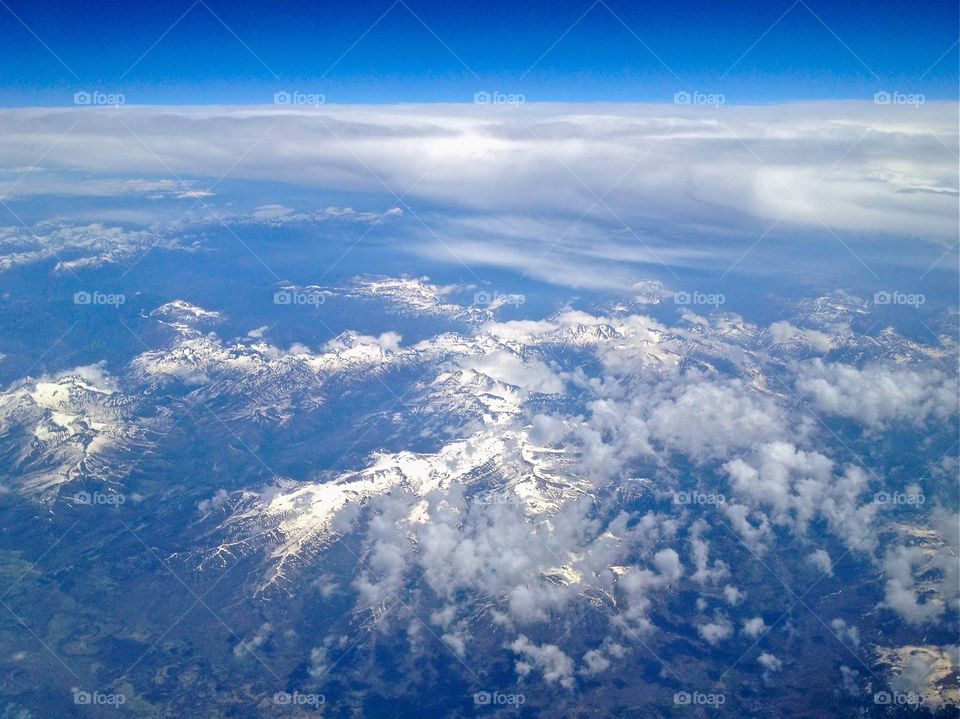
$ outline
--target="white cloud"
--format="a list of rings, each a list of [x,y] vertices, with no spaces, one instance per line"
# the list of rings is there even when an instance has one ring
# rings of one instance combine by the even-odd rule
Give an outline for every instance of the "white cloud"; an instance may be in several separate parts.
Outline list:
[[[762,652],[758,658],[758,662],[765,670],[764,676],[766,676],[770,673],[779,672],[782,668],[782,661],[775,656],[766,652]]]
[[[928,560],[920,547],[895,546],[889,550],[883,562],[884,572],[888,579],[885,588],[884,605],[901,616],[911,625],[921,625],[937,621],[944,611],[943,599],[936,595],[921,599],[919,588],[916,585],[915,568]]]
[[[833,344],[833,340],[830,334],[817,330],[799,328],[786,321],[780,321],[771,324],[769,331],[774,344],[777,345],[795,343],[808,346],[819,352],[826,352],[830,350]]]
[[[723,591],[724,597],[728,604],[735,606],[744,600],[746,593],[731,585],[726,585]]]
[[[930,419],[943,420],[957,413],[959,380],[936,369],[917,369],[906,367],[879,365],[870,365],[860,368],[838,363],[827,363],[816,359],[802,365],[798,373],[797,388],[804,394],[812,398],[817,408],[824,412],[855,420],[869,427],[882,427],[892,421],[903,421],[918,424]]]
[[[732,490],[736,498],[768,513],[775,524],[789,527],[799,534],[804,534],[810,522],[817,516],[826,517],[832,531],[844,539],[850,547],[861,550],[874,541],[868,530],[878,509],[878,504],[860,499],[868,486],[869,478],[863,470],[853,466],[846,467],[838,474],[833,460],[819,452],[802,450],[788,442],[768,442],[757,447],[747,459],[737,458],[724,464],[724,469],[730,477]],[[739,523],[742,530],[749,532],[749,527],[743,524],[743,518],[733,515],[734,506],[726,508],[729,516]]]
[[[732,262],[740,253],[713,237],[748,233],[751,241],[774,221],[824,232],[879,233],[948,240],[955,237],[957,169],[943,143],[956,147],[953,103],[931,102],[907,109],[862,102],[818,102],[712,109],[674,106],[529,104],[509,110],[469,105],[326,106],[310,114],[277,107],[158,108],[126,106],[121,112],[90,114],[83,109],[43,108],[0,111],[0,164],[19,167],[43,155],[46,172],[34,173],[16,189],[22,193],[73,191],[58,171],[74,169],[110,177],[132,178],[161,157],[169,170],[183,177],[206,177],[288,182],[331,191],[384,192],[381,181],[398,192],[408,187],[413,204],[448,208],[450,215],[435,219],[446,244],[424,232],[416,249],[440,259],[442,249],[468,263],[531,268],[531,274],[570,284],[629,287],[636,279],[623,266],[649,263],[708,264],[725,252]],[[171,179],[122,180],[97,192],[151,192],[192,198],[202,189],[173,187]],[[273,202],[260,205],[258,221],[281,222],[298,216]],[[678,233],[702,237],[702,247],[679,247],[670,238]],[[608,188],[600,206],[590,188]],[[350,208],[333,208],[337,217],[351,215]],[[130,130],[142,141],[130,145]]]
[[[806,556],[806,562],[814,567],[822,573],[828,576],[833,576],[833,565],[830,556],[825,550],[818,549]]]
[[[512,651],[523,656],[524,660],[518,660],[515,665],[517,673],[521,676],[525,676],[535,669],[541,672],[545,681],[549,683],[558,683],[565,688],[572,689],[575,683],[573,677],[574,661],[555,645],[549,644],[536,645],[525,636],[521,635],[508,646]]]
[[[768,628],[763,619],[764,618],[758,616],[744,621],[742,632],[745,636],[752,638],[756,638],[765,632]]]
[[[197,506],[198,511],[205,513],[214,510],[218,510],[226,506],[229,499],[229,493],[224,489],[218,489],[211,498],[200,501]]]
[[[273,627],[269,622],[265,622],[260,626],[252,637],[237,644],[234,648],[234,655],[240,659],[248,655],[255,654],[271,637],[273,633]]]
[[[830,623],[830,627],[841,640],[857,648],[860,643],[859,629],[853,625],[848,625],[846,621],[841,618],[834,618]]]
[[[706,381],[679,387],[675,397],[660,404],[652,410],[648,424],[652,437],[661,441],[668,447],[682,452],[696,459],[722,458],[728,456],[733,450],[748,448],[765,438],[778,438],[785,434],[787,423],[781,411],[772,400],[747,389],[738,379],[724,382]]]
[[[601,650],[589,650],[584,655],[583,659],[584,665],[580,672],[583,676],[595,676],[604,672],[611,666],[610,660],[605,656]]]
[[[496,350],[477,357],[467,357],[461,360],[461,367],[472,369],[487,375],[498,381],[514,385],[526,390],[544,393],[563,393],[564,387],[563,380],[541,361],[535,358],[523,358],[512,352]]]
[[[723,641],[731,636],[733,632],[733,627],[729,620],[721,615],[718,615],[717,620],[713,622],[702,623],[697,625],[697,632],[706,642],[712,646],[717,646]]]
[[[626,619],[634,621],[641,628],[648,628],[649,624],[646,616],[652,604],[651,595],[655,591],[664,589],[678,580],[682,575],[683,571],[679,556],[675,550],[668,548],[656,553],[652,559],[656,571],[647,568],[641,569],[632,569],[621,577],[618,586],[626,597],[627,609],[622,613]]]

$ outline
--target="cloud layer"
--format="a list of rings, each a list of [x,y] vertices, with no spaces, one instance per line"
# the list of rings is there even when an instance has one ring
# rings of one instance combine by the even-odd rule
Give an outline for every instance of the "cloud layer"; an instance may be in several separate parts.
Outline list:
[[[388,106],[327,106],[304,109],[265,107],[148,107],[0,110],[0,167],[8,168],[0,193],[9,199],[37,193],[150,194],[200,200],[223,178],[284,182],[336,192],[377,193],[388,203],[378,213],[397,207],[414,213],[410,226],[427,239],[441,237],[452,258],[468,263],[532,266],[543,276],[570,270],[563,259],[699,264],[716,252],[727,251],[728,240],[806,228],[827,239],[840,232],[848,236],[953,239],[957,223],[957,120],[954,106],[945,102],[906,107],[835,101],[772,106],[705,108],[650,105],[530,105],[519,107],[448,105]],[[46,172],[16,172],[40,158]],[[94,173],[94,179],[63,177],[64,170]],[[599,273],[583,282],[602,285],[605,278]],[[270,217],[306,216],[290,212]],[[415,221],[427,217],[429,229]]]

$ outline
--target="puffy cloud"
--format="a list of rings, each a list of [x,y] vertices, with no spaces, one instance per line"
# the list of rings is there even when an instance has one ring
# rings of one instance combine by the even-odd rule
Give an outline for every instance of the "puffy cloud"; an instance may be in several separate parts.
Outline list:
[[[572,689],[575,683],[573,675],[574,671],[574,661],[555,645],[549,644],[536,645],[525,636],[521,635],[509,645],[509,649],[525,658],[516,662],[515,666],[517,673],[521,676],[527,676],[534,668],[542,673],[544,680],[548,683],[558,683],[565,688]]]
[[[221,509],[227,505],[229,498],[229,492],[224,489],[218,489],[211,498],[200,501],[197,506],[197,510],[204,513]]]
[[[690,576],[692,580],[701,586],[720,582],[730,575],[728,564],[718,559],[711,565],[709,561],[710,543],[699,536],[708,526],[701,520],[697,520],[691,528],[690,544],[695,570]],[[734,591],[728,595],[735,599],[739,596],[734,588],[728,587]]]
[[[264,622],[258,629],[252,637],[237,644],[234,648],[234,655],[239,658],[256,653],[256,651],[269,641],[273,633],[273,626],[268,622]]]
[[[725,464],[724,468],[730,476],[732,488],[736,496],[745,498],[759,505],[770,508],[774,514],[774,521],[779,524],[795,524],[802,530],[813,517],[817,496],[822,490],[822,486],[828,482],[833,468],[833,461],[818,452],[805,452],[786,442],[766,443],[756,450],[750,463],[742,459],[735,459]],[[792,516],[792,510],[797,510],[797,516]]]
[[[697,624],[697,632],[706,642],[712,646],[717,646],[723,641],[731,636],[733,632],[733,626],[727,618],[718,614],[717,621]]]
[[[669,447],[697,459],[723,458],[735,450],[748,448],[767,437],[778,438],[786,432],[787,424],[782,412],[771,399],[747,390],[739,379],[725,382],[701,382],[679,388],[677,396],[658,405],[652,410],[648,425],[652,437],[659,440]]]
[[[756,553],[762,554],[766,549],[764,542],[771,534],[768,518],[760,511],[755,512],[745,504],[727,502],[722,506],[722,510],[747,547]]]
[[[846,643],[854,647],[859,647],[860,641],[859,629],[853,625],[848,625],[846,621],[841,618],[834,618],[830,623],[830,627],[839,638]]]
[[[831,349],[833,342],[831,335],[818,330],[810,329],[801,329],[785,321],[779,321],[770,325],[769,332],[775,345],[795,343],[807,346],[819,352],[826,352]]]
[[[882,427],[891,422],[902,421],[918,424],[930,419],[943,420],[957,413],[959,383],[956,377],[949,376],[937,369],[917,369],[876,364],[858,368],[850,365],[824,362],[817,359],[802,365],[798,373],[797,387],[800,392],[810,397],[820,411],[854,420],[869,427]]]
[[[656,553],[652,559],[656,571],[649,569],[632,569],[621,577],[618,586],[627,599],[627,609],[623,614],[625,618],[636,621],[641,628],[647,628],[649,624],[646,615],[652,604],[650,596],[652,592],[668,587],[682,576],[683,570],[678,553],[669,547]]]
[[[732,585],[726,585],[723,591],[724,598],[730,606],[735,606],[741,602],[742,602],[745,597],[745,593]]]
[[[410,500],[399,494],[385,496],[377,505],[378,513],[370,520],[367,531],[368,555],[365,567],[354,581],[354,585],[358,592],[360,606],[373,607],[382,604],[387,598],[400,590],[406,575],[412,564],[413,549],[402,527],[402,521],[409,513]]]
[[[833,576],[833,565],[830,556],[825,550],[818,549],[806,556],[805,561],[827,576]]]
[[[758,658],[758,662],[764,669],[764,679],[769,678],[769,674],[779,672],[782,668],[782,661],[775,656],[766,652],[762,652]]]
[[[870,501],[860,505],[860,497],[868,487],[869,477],[857,467],[847,467],[837,476],[833,460],[819,452],[802,450],[788,442],[767,442],[756,448],[748,460],[738,458],[724,464],[724,470],[728,473],[735,497],[770,512],[774,524],[791,527],[798,534],[803,534],[811,521],[819,515],[826,518],[834,532],[840,535],[851,548],[864,549],[876,540],[868,533],[878,506]],[[749,530],[742,517],[738,517],[741,530]],[[733,507],[727,507],[728,515],[732,515]]]
[[[324,677],[329,670],[328,657],[328,652],[325,646],[312,648],[310,655],[310,666],[308,672],[311,677],[318,681]]]
[[[447,632],[441,635],[441,641],[453,652],[455,656],[462,660],[466,655],[466,645],[467,637],[465,632],[461,631]]]
[[[611,665],[610,661],[601,650],[589,650],[584,654],[583,661],[584,665],[581,669],[579,673],[585,676],[594,676],[602,673],[608,669]]]
[[[768,630],[768,628],[763,618],[758,616],[744,621],[742,632],[745,636],[752,638],[756,638]]]
[[[885,588],[884,605],[898,614],[912,625],[921,625],[937,621],[944,611],[943,599],[937,595],[921,600],[914,573],[914,568],[926,562],[927,558],[920,547],[895,546],[888,551],[883,563],[884,572],[888,579]]]
[[[399,351],[402,338],[397,332],[388,331],[376,336],[370,336],[353,333],[344,333],[326,343],[324,347],[325,352],[332,353],[342,356],[344,352],[354,352],[367,350],[369,348],[377,348],[383,353]]]
[[[526,390],[544,393],[562,393],[564,389],[563,380],[537,358],[522,358],[518,354],[502,350],[496,350],[477,357],[466,357],[461,362],[461,366],[487,375],[498,381],[514,385]]]

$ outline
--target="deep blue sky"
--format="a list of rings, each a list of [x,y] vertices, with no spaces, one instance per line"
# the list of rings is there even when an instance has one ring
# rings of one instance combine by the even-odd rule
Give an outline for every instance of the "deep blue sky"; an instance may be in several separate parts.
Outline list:
[[[731,103],[823,98],[868,98],[879,89],[925,94],[929,99],[958,97],[958,6],[956,2],[903,3],[880,0],[771,0],[628,2],[621,0],[557,0],[530,2],[403,0],[338,0],[318,3],[208,0],[171,0],[167,2],[1,0],[0,7],[0,105],[70,104],[73,91],[124,92],[129,103],[212,103],[271,102],[273,92],[281,89],[323,93],[330,102],[470,101],[478,89],[522,93],[530,100],[592,101],[597,100],[670,102],[676,90],[722,92]]]

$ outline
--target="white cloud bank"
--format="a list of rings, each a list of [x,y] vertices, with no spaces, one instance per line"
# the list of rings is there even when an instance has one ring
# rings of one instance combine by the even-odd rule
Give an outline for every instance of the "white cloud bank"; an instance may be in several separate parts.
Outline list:
[[[878,427],[897,421],[920,424],[929,419],[944,421],[957,412],[958,380],[935,368],[918,368],[878,365],[869,365],[863,368],[837,363],[826,363],[816,359],[800,368],[797,388],[805,395],[811,398],[817,408],[823,412],[851,419],[870,427]]]
[[[919,108],[877,106],[867,102],[821,102],[711,109],[656,105],[607,105],[535,104],[509,108],[460,105],[327,106],[305,110],[261,106],[207,107],[40,108],[0,110],[0,167],[26,167],[42,155],[44,169],[78,169],[110,176],[202,177],[283,181],[336,190],[405,193],[415,205],[430,201],[481,214],[496,209],[500,224],[465,226],[462,241],[479,241],[484,230],[508,236],[529,234],[528,219],[550,214],[600,220],[688,230],[742,226],[745,217],[816,228],[950,238],[955,235],[957,212],[957,122],[954,104],[930,102]],[[47,173],[31,173],[28,180],[0,184],[0,193],[42,191]]]

